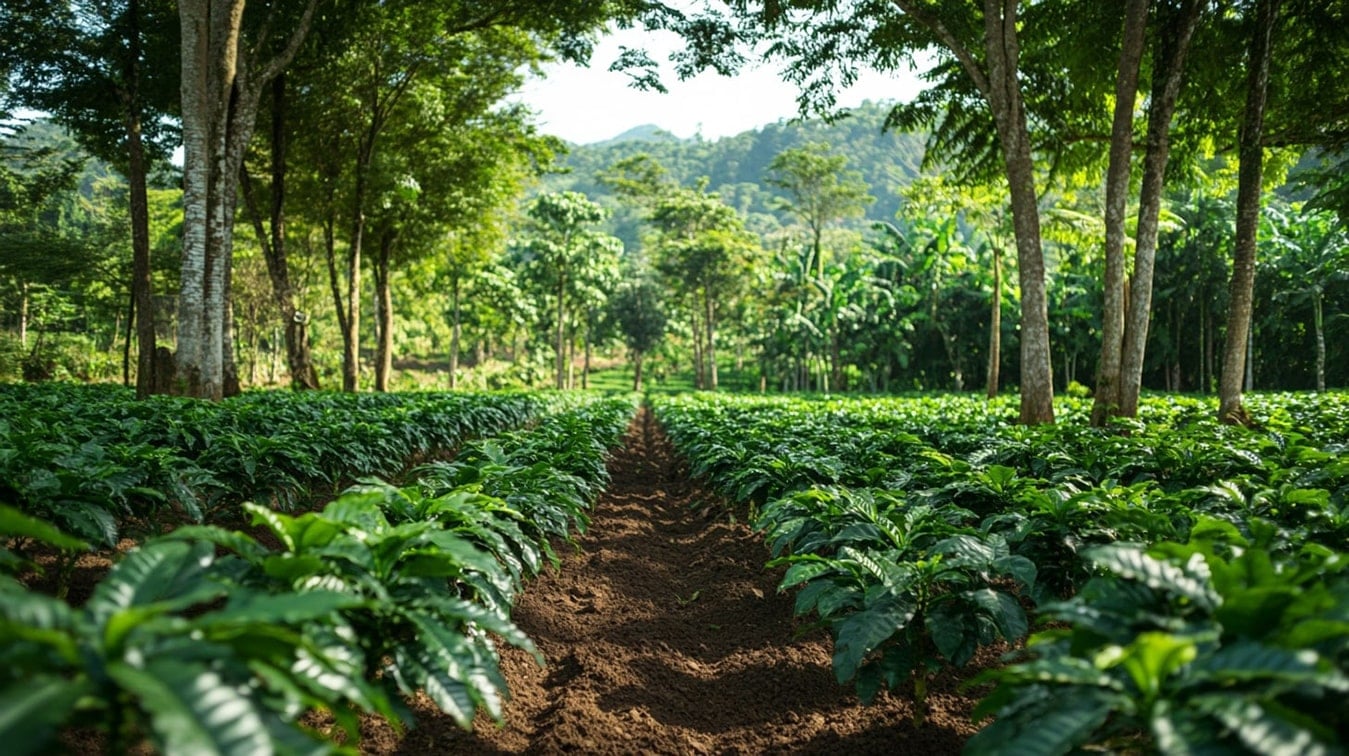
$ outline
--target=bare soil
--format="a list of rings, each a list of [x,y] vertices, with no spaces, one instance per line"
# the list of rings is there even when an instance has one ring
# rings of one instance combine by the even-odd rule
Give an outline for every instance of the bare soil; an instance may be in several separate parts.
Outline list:
[[[838,685],[830,668],[831,641],[823,631],[799,632],[804,625],[792,617],[793,596],[776,592],[782,571],[763,568],[769,556],[762,538],[719,507],[698,506],[710,500],[692,481],[645,408],[629,429],[624,446],[611,460],[612,483],[598,501],[589,530],[565,556],[560,570],[545,573],[528,586],[516,605],[514,618],[549,660],[545,669],[518,649],[505,649],[501,666],[512,691],[503,728],[480,715],[475,732],[464,733],[426,701],[413,701],[420,725],[401,734],[372,719],[363,727],[362,752],[376,754],[700,754],[956,754],[975,729],[968,717],[976,697],[958,692],[959,679],[944,674],[930,683],[928,722],[915,729],[911,704],[902,693],[884,693],[870,706],[860,704],[849,686]],[[991,663],[991,652],[975,662]]]

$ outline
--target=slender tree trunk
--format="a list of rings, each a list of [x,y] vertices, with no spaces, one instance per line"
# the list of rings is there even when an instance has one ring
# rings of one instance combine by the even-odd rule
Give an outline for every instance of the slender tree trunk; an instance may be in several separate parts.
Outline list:
[[[395,234],[386,231],[381,237],[375,268],[376,298],[376,315],[378,323],[378,340],[376,366],[376,391],[387,392],[392,368],[392,357],[393,311],[390,276],[390,260],[395,242]]]
[[[576,323],[574,319],[568,324],[568,331],[567,350],[568,354],[567,361],[567,375],[566,386],[568,390],[576,388],[575,374],[576,352]]]
[[[703,336],[702,325],[697,313],[697,304],[696,299],[690,309],[691,325],[692,323],[694,384],[696,390],[702,390],[706,388],[704,355],[703,350]]]
[[[639,392],[642,390],[642,379],[643,353],[639,352],[633,352],[634,372],[634,377],[633,392]]]
[[[708,365],[708,388],[714,392],[718,390],[718,372],[715,347],[715,303],[711,292],[704,288],[705,317],[706,335],[707,342],[706,347],[706,357]]]
[[[123,385],[127,387],[131,386],[130,369],[130,356],[132,345],[136,311],[136,299],[134,290],[128,295],[127,314],[122,355]],[[118,330],[120,330],[121,323],[119,317]]]
[[[128,161],[127,175],[133,260],[131,289],[135,312],[139,313],[136,331],[138,353],[136,391],[139,399],[151,394],[154,386],[156,336],[152,292],[152,276],[146,179],[147,172],[143,145],[140,88],[140,59],[141,55],[140,0],[129,0],[125,9],[127,34],[124,101],[126,108],[126,142]]]
[[[1000,374],[1001,326],[1001,293],[1002,287],[1001,246],[995,243],[992,247],[993,253],[993,271],[994,275],[990,323],[988,363],[986,377],[986,396],[991,399],[997,396],[999,390]]]
[[[1120,415],[1136,417],[1140,398],[1148,332],[1150,323],[1159,220],[1170,145],[1170,130],[1184,76],[1186,58],[1191,39],[1206,0],[1187,0],[1182,7],[1180,23],[1163,23],[1157,48],[1153,87],[1148,112],[1147,150],[1145,154],[1138,215],[1133,275],[1128,292],[1129,300],[1122,359],[1120,393]]]
[[[1325,393],[1326,387],[1325,373],[1326,363],[1326,352],[1324,332],[1323,301],[1321,291],[1313,291],[1312,303],[1313,307],[1313,320],[1316,348],[1316,391]]]
[[[1239,141],[1238,191],[1233,270],[1229,290],[1229,309],[1226,344],[1220,387],[1219,421],[1231,424],[1250,424],[1251,420],[1242,403],[1242,378],[1248,363],[1247,345],[1250,339],[1255,269],[1256,239],[1260,211],[1263,162],[1262,136],[1269,75],[1273,29],[1279,8],[1279,0],[1258,0],[1255,9],[1256,18],[1247,61],[1247,97]]]
[[[460,278],[457,269],[451,272],[451,289],[452,325],[451,341],[449,359],[449,390],[457,390],[457,374],[459,363],[459,357],[461,333],[461,317]]]
[[[988,57],[988,98],[994,115],[1005,160],[1018,253],[1018,270],[1021,293],[1021,399],[1020,422],[1024,424],[1052,423],[1054,419],[1052,362],[1047,309],[1044,260],[1028,128],[1018,75],[1019,43],[1017,37],[1017,3],[1013,0],[985,0],[985,40]]]
[[[19,332],[20,346],[26,349],[27,345],[29,310],[29,302],[28,285],[26,281],[20,281],[19,286],[20,297],[19,302]]]
[[[344,335],[343,391],[354,392],[358,389],[360,367],[359,360],[361,276],[361,261],[365,222],[363,209],[366,180],[369,166],[368,151],[362,146],[362,154],[358,157],[353,200],[353,217],[350,242],[348,247],[346,276],[347,280],[346,297],[347,320]]]
[[[1123,36],[1117,71],[1113,120],[1106,180],[1104,300],[1102,315],[1102,342],[1091,419],[1092,426],[1104,426],[1119,410],[1121,403],[1121,369],[1125,322],[1124,280],[1125,276],[1125,220],[1129,195],[1133,133],[1133,116],[1147,24],[1149,0],[1126,0]]]
[[[591,331],[588,317],[584,333],[584,342],[583,367],[581,381],[581,388],[588,391],[589,385],[589,375],[591,367],[592,348],[591,335]]]
[[[555,347],[555,380],[556,388],[560,390],[566,388],[565,353],[565,305],[566,275],[564,270],[560,275],[556,293],[557,301]]]
[[[285,182],[287,170],[286,158],[288,139],[285,127],[285,77],[283,73],[274,79],[271,86],[271,146],[270,233],[264,229],[261,213],[245,166],[240,181],[246,206],[266,261],[273,297],[284,325],[284,339],[292,389],[307,390],[319,388],[317,373],[312,361],[311,347],[307,331],[308,316],[296,307],[294,289],[290,281],[285,233]]]

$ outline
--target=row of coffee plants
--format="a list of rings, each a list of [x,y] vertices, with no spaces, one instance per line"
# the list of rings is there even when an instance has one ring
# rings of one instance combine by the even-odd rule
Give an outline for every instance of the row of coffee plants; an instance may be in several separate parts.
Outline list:
[[[462,393],[360,394],[267,392],[245,394],[216,404],[159,396],[138,402],[130,391],[116,386],[0,384],[0,500],[59,526],[64,531],[101,546],[113,546],[126,526],[150,532],[161,524],[229,515],[244,500],[261,501],[285,510],[312,496],[315,490],[366,475],[394,476],[411,461],[434,450],[454,450],[465,440],[521,426],[563,400],[543,394],[468,394]]]
[[[1032,620],[1055,622],[1058,629],[1035,636],[1019,662],[982,678],[998,685],[977,713],[998,717],[968,748],[975,753],[1062,753],[1081,747],[1179,752],[1212,747],[1271,753],[1310,753],[1342,750],[1349,716],[1341,703],[1349,685],[1349,584],[1343,547],[1349,542],[1348,396],[1318,396],[1323,413],[1301,396],[1259,396],[1269,427],[1260,431],[1218,426],[1212,405],[1199,399],[1149,398],[1138,420],[1104,430],[1085,428],[1085,402],[1063,402],[1057,427],[1014,426],[1011,405],[959,397],[813,401],[778,398],[690,397],[655,401],[656,414],[695,473],[731,502],[751,507],[777,564],[788,566],[781,588],[797,588],[796,613],[815,616],[835,637],[834,671],[868,700],[883,687],[912,690],[920,720],[931,673],[966,664],[982,645],[1024,638]]]
[[[498,641],[538,652],[510,619],[510,602],[521,584],[548,563],[553,541],[586,524],[586,510],[605,481],[604,452],[616,444],[634,409],[631,399],[585,401],[543,419],[537,426],[467,443],[453,462],[433,462],[413,470],[403,488],[368,478],[320,510],[294,516],[252,503],[241,504],[254,526],[246,531],[196,524],[148,540],[121,558],[80,608],[28,590],[12,577],[0,575],[0,740],[9,754],[43,753],[63,728],[92,727],[116,754],[146,739],[161,753],[280,754],[355,752],[361,714],[380,716],[403,728],[413,723],[403,698],[419,690],[466,729],[480,710],[500,722],[505,683],[498,669]],[[0,525],[9,533],[70,548],[70,537],[12,508],[0,508]]]

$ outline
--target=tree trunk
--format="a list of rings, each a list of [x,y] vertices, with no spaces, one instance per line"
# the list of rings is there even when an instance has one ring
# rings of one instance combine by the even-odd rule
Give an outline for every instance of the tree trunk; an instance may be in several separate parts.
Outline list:
[[[395,234],[386,231],[381,237],[374,270],[376,287],[376,316],[378,324],[378,338],[376,368],[375,391],[388,392],[392,367],[392,353],[393,311],[390,276],[390,260],[395,242]]]
[[[449,390],[457,390],[457,373],[458,369],[461,333],[461,305],[460,278],[456,269],[451,275],[452,332],[449,359]]]
[[[991,399],[997,396],[1000,381],[1001,319],[1001,296],[1002,282],[1001,259],[1001,245],[993,244],[993,269],[994,275],[991,313],[990,318],[989,349],[986,382],[987,397]]]
[[[284,339],[292,389],[309,390],[319,388],[317,373],[312,361],[311,347],[307,331],[308,315],[299,311],[295,304],[294,289],[289,278],[288,259],[285,236],[285,193],[287,137],[285,126],[285,77],[283,73],[272,81],[271,119],[270,233],[264,229],[261,215],[246,168],[240,173],[243,196],[266,262],[274,300],[284,324]]]
[[[19,286],[20,297],[19,304],[19,332],[20,346],[26,349],[27,345],[27,341],[29,313],[29,304],[28,285],[26,281],[20,281]]]
[[[1021,397],[1020,422],[1024,424],[1052,423],[1054,419],[1052,362],[1048,320],[1044,257],[1041,243],[1038,201],[1034,184],[1034,171],[1025,109],[1018,78],[1019,44],[1017,37],[1017,5],[1015,1],[985,0],[985,42],[988,59],[988,98],[996,122],[1005,160],[1018,253],[1018,270],[1021,293]]]
[[[642,390],[642,377],[643,353],[639,352],[633,352],[634,370],[634,377],[633,392],[639,392]]]
[[[1048,323],[1045,269],[1027,119],[1019,81],[1018,0],[983,0],[985,69],[971,51],[949,32],[924,5],[912,0],[893,0],[896,6],[929,28],[957,59],[989,105],[995,121],[1004,160],[1009,189],[1018,254],[1018,273],[1021,290],[1021,424],[1052,423],[1054,419],[1052,362]]]
[[[711,291],[704,290],[706,338],[707,339],[705,356],[708,364],[708,389],[714,392],[718,390],[718,373],[715,346],[715,303]]]
[[[587,318],[587,322],[584,333],[583,367],[581,381],[581,388],[588,391],[589,385],[589,375],[591,367],[592,348],[591,335],[591,330],[589,324],[589,318]]]
[[[139,314],[136,331],[138,355],[136,391],[138,399],[148,396],[154,387],[154,356],[156,340],[152,287],[152,276],[146,179],[147,174],[142,136],[142,123],[140,93],[140,62],[141,52],[139,0],[129,0],[125,10],[127,26],[124,103],[126,107],[126,130],[128,165],[127,175],[133,260],[131,293],[134,311]]]
[[[1144,48],[1149,0],[1127,0],[1125,11],[1122,45],[1117,70],[1114,111],[1106,179],[1104,299],[1102,315],[1102,344],[1094,395],[1091,424],[1099,428],[1120,411],[1121,400],[1121,368],[1125,323],[1124,279],[1125,275],[1125,221],[1129,196],[1133,134],[1133,114],[1137,93],[1140,64]]]
[[[565,271],[560,275],[557,290],[557,300],[555,350],[555,384],[557,389],[561,390],[566,388],[566,380],[565,361],[566,357],[565,346],[565,301],[566,277]]]
[[[365,221],[363,209],[368,159],[366,151],[362,148],[362,154],[358,157],[353,200],[353,217],[350,242],[348,247],[346,276],[347,286],[345,294],[347,317],[344,334],[343,392],[357,392],[360,370],[359,359],[361,275],[361,260]]]
[[[695,390],[706,390],[708,384],[706,368],[706,350],[704,325],[698,311],[698,304],[696,298],[692,304],[691,320],[693,343],[693,355],[695,375]]]
[[[1312,295],[1313,315],[1313,320],[1316,348],[1316,391],[1325,393],[1326,387],[1325,373],[1326,359],[1326,350],[1324,334],[1324,323],[1322,293],[1318,290],[1314,290]]]
[[[1251,420],[1242,403],[1242,378],[1248,363],[1247,344],[1250,336],[1257,232],[1260,211],[1263,162],[1262,136],[1269,75],[1273,29],[1278,12],[1279,0],[1258,0],[1255,9],[1256,18],[1247,59],[1247,97],[1239,141],[1238,191],[1233,270],[1229,290],[1229,308],[1226,344],[1220,387],[1219,421],[1230,424],[1250,424]]]
[[[1186,53],[1206,0],[1187,0],[1182,9],[1183,16],[1180,23],[1163,23],[1157,48],[1153,87],[1149,105],[1147,143],[1140,194],[1133,274],[1128,291],[1129,301],[1123,348],[1120,390],[1120,415],[1136,418],[1140,398],[1146,346],[1151,314],[1159,219],[1170,147],[1169,134],[1184,76]]]
[[[308,30],[317,0],[310,0],[283,49],[264,62],[249,57],[271,51],[253,47],[241,41],[245,0],[182,0],[179,4],[182,72],[181,93],[184,158],[184,226],[180,292],[176,389],[189,395],[217,399],[224,395],[228,364],[232,368],[232,346],[227,339],[229,270],[231,264],[236,185],[244,152],[250,140],[262,89],[292,60]]]

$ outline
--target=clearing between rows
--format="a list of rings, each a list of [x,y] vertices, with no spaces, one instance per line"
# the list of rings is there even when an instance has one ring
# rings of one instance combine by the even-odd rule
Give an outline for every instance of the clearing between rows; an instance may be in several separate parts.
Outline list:
[[[563,547],[562,569],[547,572],[528,585],[516,604],[514,618],[549,661],[544,669],[520,649],[503,648],[502,668],[511,691],[503,729],[480,716],[475,733],[462,732],[426,700],[415,703],[419,726],[402,734],[372,722],[363,732],[362,751],[383,754],[473,753],[478,754],[565,753],[622,754],[756,753],[847,754],[893,753],[954,754],[976,729],[968,717],[977,698],[959,692],[959,680],[943,674],[931,683],[929,721],[914,729],[910,704],[902,694],[882,693],[872,705],[862,706],[849,686],[837,684],[830,667],[832,645],[825,631],[801,632],[803,624],[792,616],[793,596],[776,592],[782,569],[764,569],[769,554],[761,536],[717,507],[700,507],[708,499],[690,478],[645,406],[629,426],[624,445],[610,459],[611,484],[598,500],[588,532],[578,538],[578,549]],[[974,664],[988,663],[996,655],[987,651]]]

